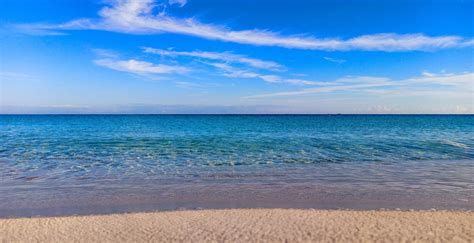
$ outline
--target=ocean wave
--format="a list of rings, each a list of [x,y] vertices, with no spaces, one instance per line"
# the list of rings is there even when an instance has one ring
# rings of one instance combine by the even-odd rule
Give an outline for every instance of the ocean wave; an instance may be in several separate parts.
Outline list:
[[[442,140],[443,143],[449,145],[460,148],[468,149],[469,147],[468,145],[458,142],[450,140]]]

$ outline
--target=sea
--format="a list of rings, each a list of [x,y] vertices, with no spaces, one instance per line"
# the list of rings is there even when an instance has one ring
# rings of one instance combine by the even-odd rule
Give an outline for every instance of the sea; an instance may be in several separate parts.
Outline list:
[[[474,115],[0,115],[0,217],[77,215],[151,211],[219,208],[310,208],[319,209],[390,210],[474,210]]]

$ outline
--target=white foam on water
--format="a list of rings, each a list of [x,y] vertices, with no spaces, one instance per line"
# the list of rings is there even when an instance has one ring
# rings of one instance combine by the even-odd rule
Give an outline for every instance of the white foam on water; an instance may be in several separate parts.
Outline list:
[[[443,143],[456,147],[468,149],[469,147],[468,145],[461,143],[449,140],[443,140]]]

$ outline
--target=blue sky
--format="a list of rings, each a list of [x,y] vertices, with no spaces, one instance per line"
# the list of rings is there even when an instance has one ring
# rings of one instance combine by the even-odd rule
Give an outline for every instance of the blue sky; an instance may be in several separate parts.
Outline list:
[[[42,0],[3,0],[0,9],[0,113],[470,113],[474,113],[473,1],[295,1],[139,0],[50,1]]]

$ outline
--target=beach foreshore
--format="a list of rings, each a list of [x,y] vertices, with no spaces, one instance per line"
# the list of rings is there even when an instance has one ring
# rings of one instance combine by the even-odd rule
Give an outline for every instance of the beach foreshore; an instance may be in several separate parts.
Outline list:
[[[472,242],[474,238],[474,213],[467,211],[378,211],[286,209],[225,209],[223,210],[201,210],[158,212],[81,216],[49,217],[23,218],[0,219],[0,242],[122,242],[126,241],[142,242],[146,241],[161,242],[295,242],[317,241],[322,242],[372,242],[376,241],[393,242],[417,241],[422,242]]]

